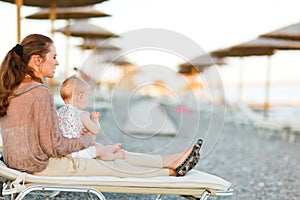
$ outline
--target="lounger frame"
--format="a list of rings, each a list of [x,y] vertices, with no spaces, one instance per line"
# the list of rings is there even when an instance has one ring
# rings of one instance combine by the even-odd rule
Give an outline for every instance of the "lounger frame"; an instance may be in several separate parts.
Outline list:
[[[119,193],[125,193],[148,194],[158,194],[155,200],[163,200],[165,195],[179,195],[186,198],[186,199],[193,200],[195,199],[206,200],[211,196],[233,196],[233,189],[228,189],[227,191],[223,191],[207,189],[201,189],[163,188],[136,187],[118,187],[96,186],[91,186],[87,187],[83,186],[58,185],[44,185],[26,184],[22,191],[18,191],[18,189],[14,188],[8,188],[8,184],[4,182],[4,186],[2,190],[2,194],[3,196],[7,195],[11,195],[11,199],[21,200],[27,195],[32,192],[43,191],[53,191],[52,197],[56,196],[60,192],[75,192],[84,193],[87,195],[87,199],[92,199],[92,196],[89,194],[94,194],[97,198],[101,200],[106,200],[102,192]]]
[[[233,195],[233,191],[230,187],[231,183],[217,176],[195,170],[190,171],[188,175],[183,177],[163,177],[163,181],[161,182],[162,177],[142,178],[123,178],[101,176],[97,177],[45,177],[32,175],[8,168],[3,162],[0,162],[0,178],[1,176],[4,184],[0,184],[0,196],[5,195],[11,195],[11,199],[15,199],[20,200],[33,191],[52,191],[52,197],[62,191],[67,192],[72,192],[85,193],[89,199],[92,199],[90,194],[93,194],[102,200],[105,199],[103,192],[112,193],[157,194],[157,199],[162,199],[166,195],[179,195],[189,199],[197,199],[206,200],[211,196],[229,196]]]

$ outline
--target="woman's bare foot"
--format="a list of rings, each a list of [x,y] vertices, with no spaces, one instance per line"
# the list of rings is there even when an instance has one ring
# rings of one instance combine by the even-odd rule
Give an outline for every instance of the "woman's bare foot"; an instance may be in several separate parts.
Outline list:
[[[189,149],[184,151],[184,152],[176,154],[168,155],[164,155],[162,156],[163,162],[163,167],[166,168],[173,170],[175,170],[178,166],[184,162],[187,157],[188,157],[192,150],[192,148]]]
[[[174,174],[173,173],[177,176],[184,176],[191,170],[196,166],[200,158],[200,149],[203,143],[202,139],[199,139],[192,149],[187,150],[179,154],[164,156],[162,156],[164,167],[169,168],[170,170],[170,175]]]

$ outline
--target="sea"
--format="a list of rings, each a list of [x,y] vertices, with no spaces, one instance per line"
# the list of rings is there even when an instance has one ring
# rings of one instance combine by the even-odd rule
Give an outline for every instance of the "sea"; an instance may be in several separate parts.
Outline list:
[[[269,95],[267,99],[266,95],[266,88],[262,86],[256,87],[244,87],[240,90],[236,88],[228,88],[224,89],[225,97],[226,102],[235,102],[239,101],[244,103],[252,108],[258,115],[263,115],[264,102],[269,101],[269,107],[268,111],[269,119],[280,120],[292,120],[298,118],[300,123],[300,85],[295,85],[293,86],[271,86],[268,93]]]
[[[296,119],[300,121],[300,86],[297,85],[293,86],[272,86],[269,91],[269,96],[268,100],[269,104],[268,111],[268,119],[274,120],[285,121],[292,121]],[[255,87],[243,87],[241,91],[239,89],[232,87],[228,88],[224,88],[224,100],[229,103],[243,103],[250,108],[258,115],[262,117],[264,113],[264,104],[266,100],[266,88],[262,86]],[[58,91],[54,96],[54,100],[58,108],[60,106],[64,103],[63,102],[60,97]],[[100,94],[101,97],[106,96],[111,94]],[[108,99],[105,101],[109,101],[109,97]]]

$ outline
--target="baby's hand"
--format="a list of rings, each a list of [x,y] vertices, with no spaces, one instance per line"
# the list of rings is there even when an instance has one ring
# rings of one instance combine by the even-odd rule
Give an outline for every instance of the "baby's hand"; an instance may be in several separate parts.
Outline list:
[[[90,132],[85,128],[83,128],[80,133],[81,135],[85,135],[86,134]]]
[[[100,114],[101,116],[100,112],[91,112],[91,114],[90,118],[95,121],[100,119]]]
[[[92,135],[96,135],[94,133],[90,132],[85,128],[83,128],[80,133],[80,135],[91,134]]]

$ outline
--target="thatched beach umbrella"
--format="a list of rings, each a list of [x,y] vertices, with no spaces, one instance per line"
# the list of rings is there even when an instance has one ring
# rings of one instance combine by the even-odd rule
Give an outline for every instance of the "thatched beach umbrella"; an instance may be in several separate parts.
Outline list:
[[[101,17],[106,17],[111,16],[111,15],[101,12],[95,9],[91,6],[85,6],[81,7],[66,7],[56,8],[55,11],[55,19],[61,19],[68,20],[68,24],[70,19],[83,19]],[[29,15],[25,17],[27,19],[48,20],[50,15],[51,15],[52,9],[48,8],[42,8],[37,12],[33,14]],[[51,25],[51,33],[55,32],[54,31],[53,22]]]
[[[223,60],[219,57],[210,56],[209,54],[204,54],[202,55],[201,55],[192,59],[188,62],[183,63],[179,65],[180,69],[179,70],[180,73],[192,73],[193,71],[198,72],[202,72],[208,67],[214,65],[222,65],[224,64]]]
[[[280,39],[258,37],[256,39],[240,44],[231,47],[224,50],[222,50],[211,52],[212,55],[223,57],[236,56],[240,57],[257,55],[267,55],[269,62],[267,70],[267,76],[265,86],[265,94],[264,113],[264,117],[268,119],[268,113],[270,93],[270,79],[271,65],[270,58],[276,50],[300,50],[300,42]],[[239,89],[241,92],[242,83],[242,68],[241,66],[240,77]],[[240,97],[241,93],[239,91]]]
[[[97,10],[95,9],[91,6],[86,6],[82,7],[74,7],[60,8],[56,8],[55,13],[56,11],[56,19],[84,19],[88,18],[105,17],[112,16],[110,15],[105,13]],[[50,8],[41,8],[39,11],[33,14],[29,15],[24,18],[28,19],[44,19],[48,20],[51,11]]]
[[[300,40],[300,23],[297,23],[272,31],[271,32],[260,35],[260,37],[267,37],[283,39],[296,40]]]
[[[273,55],[274,53],[274,49],[272,48],[268,48],[260,49],[262,48],[257,48],[241,49],[243,48],[238,49],[228,48],[224,48],[226,49],[221,49],[213,51],[210,54],[216,57],[243,57],[254,56],[258,56]]]
[[[90,69],[90,65],[84,66],[83,65],[81,71],[85,71],[85,73],[91,76],[98,74],[97,71],[102,71],[103,75],[104,74],[109,71],[111,71],[109,73],[115,77],[117,77],[120,75],[125,74],[127,69],[134,64],[130,62],[126,57],[127,56],[121,55],[124,53],[121,48],[112,44],[111,43],[114,38],[104,39],[90,38],[86,38],[82,44],[77,46],[79,47],[83,50],[92,50],[95,65],[91,67],[92,69]],[[97,69],[93,69],[95,67],[96,65]]]
[[[200,89],[202,90],[204,84],[202,80],[200,82],[199,77],[199,73],[201,73],[205,71],[208,67],[215,65],[221,65],[225,63],[221,60],[223,60],[222,58],[210,56],[209,54],[203,54],[201,55],[193,58],[186,62],[180,64],[179,66],[178,73],[179,73],[185,77],[187,81],[187,83],[183,91],[189,92],[192,91],[194,92]]]
[[[92,5],[106,1],[107,0],[71,0],[73,1],[67,0],[59,0],[61,1],[53,0],[0,0],[2,1],[10,3],[15,3],[17,8],[17,42],[19,43],[21,39],[21,8],[23,5],[37,7],[41,7],[50,8],[49,19],[51,20],[52,28],[54,23],[56,19],[56,8],[63,7],[72,7],[85,6]],[[49,80],[50,88],[52,93],[54,93],[54,87],[53,89],[54,82],[53,78]],[[50,33],[53,34],[53,32]]]
[[[99,51],[104,50],[120,50],[122,49],[116,46],[111,44],[109,39],[105,40],[101,39],[95,39],[87,38],[83,43],[79,45],[80,48],[84,50],[90,50],[94,49]]]
[[[67,0],[62,0],[58,1],[54,0],[2,0],[0,1],[11,3],[15,3],[17,8],[17,42],[20,42],[21,34],[21,9],[22,5],[38,7],[48,7],[52,10],[51,11],[49,15],[49,19],[51,19],[52,23],[53,23],[56,18],[56,13],[55,11],[57,7],[72,7],[83,6],[92,5],[106,1],[107,0],[71,0],[73,1]]]
[[[22,5],[37,7],[49,7],[50,4],[54,2],[56,5],[56,7],[74,7],[83,6],[92,5],[106,1],[108,0],[71,0],[73,1],[67,0],[58,0],[60,1],[54,0],[22,0]],[[2,1],[10,3],[14,3],[17,1],[13,0],[0,0]]]
[[[129,67],[135,65],[129,61],[126,57],[122,55],[122,49],[117,46],[111,44],[111,40],[109,39],[105,40],[101,39],[88,39],[82,44],[78,46],[83,50],[93,50],[95,55],[95,56],[100,58],[101,62],[105,66],[107,66],[120,69],[116,71],[120,72],[121,69],[121,74],[125,75]],[[120,74],[118,73],[116,72],[116,74]]]
[[[119,36],[111,32],[93,24],[91,24],[85,21],[78,21],[78,22],[70,24],[62,28],[56,30],[56,32],[60,32],[66,35],[69,34],[70,36],[77,37],[81,37],[85,39],[93,38],[96,39],[96,38],[100,38],[104,39],[112,37],[117,37]]]
[[[63,8],[65,7],[58,8],[57,7],[55,11],[56,13],[56,19],[61,20],[65,20],[69,21],[67,25],[70,25],[70,20],[73,19],[83,19],[101,17],[106,17],[111,16],[111,15],[101,12],[95,9],[91,6],[86,6],[82,7],[71,7]],[[24,18],[29,19],[48,20],[51,12],[51,9],[47,8],[42,8],[37,12],[33,14],[27,16]],[[66,51],[65,76],[69,75],[68,74],[69,56],[69,42],[70,30],[67,30],[66,33],[67,40],[66,47]],[[54,27],[52,25],[51,29],[51,33],[55,32],[54,31]],[[66,26],[69,27],[71,26]]]
[[[72,23],[62,28],[56,30],[56,32],[60,32],[68,36],[79,37],[83,38],[84,40],[84,45],[88,40],[105,39],[113,37],[117,37],[119,36],[115,34],[100,27],[93,24],[91,24],[85,21],[77,21],[74,23]]]
[[[120,50],[115,50],[105,49],[107,50],[102,49],[98,51],[101,57],[102,55],[103,59],[104,64],[105,63],[109,63],[114,64],[119,66],[131,64],[126,57],[122,55],[122,51]]]
[[[210,54],[217,57],[238,57],[240,58],[239,75],[238,86],[237,101],[242,101],[243,80],[244,69],[243,64],[243,59],[244,57],[253,56],[268,56],[268,60],[270,64],[270,56],[274,54],[274,48],[253,48],[255,47],[249,48],[238,48],[236,49],[232,47],[227,48],[213,51]],[[267,112],[266,108],[265,110],[265,114]],[[267,65],[270,66],[270,65],[271,64]],[[265,84],[268,85],[268,83]]]
[[[262,37],[259,37],[255,39],[238,45],[233,46],[232,49],[250,49],[252,48],[257,50],[258,49],[271,49],[273,48],[275,50],[299,50],[300,48],[300,41],[294,41],[283,39],[266,38]]]

